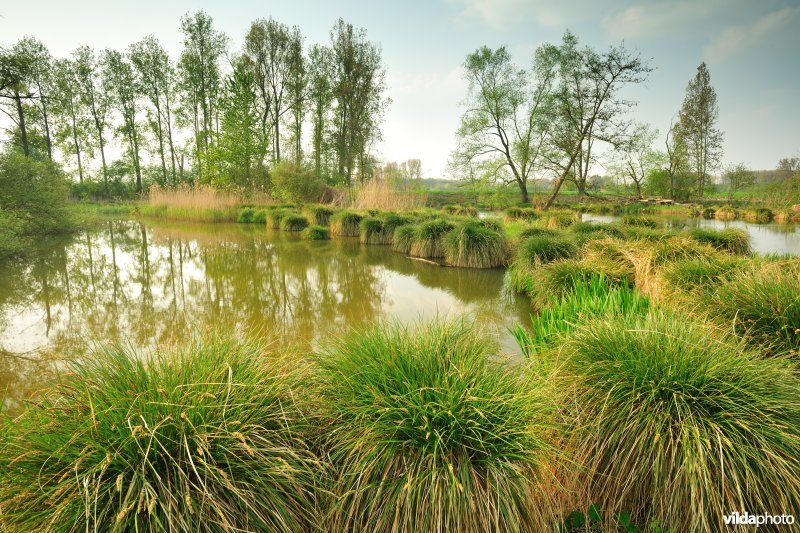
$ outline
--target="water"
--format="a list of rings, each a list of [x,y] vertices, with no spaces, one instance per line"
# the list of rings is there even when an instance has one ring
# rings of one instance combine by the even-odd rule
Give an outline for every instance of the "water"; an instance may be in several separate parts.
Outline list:
[[[6,393],[11,400],[29,394],[53,367],[44,362],[87,350],[87,340],[123,343],[144,349],[177,340],[209,325],[224,324],[243,331],[258,331],[280,343],[308,349],[328,337],[364,323],[395,319],[408,324],[419,319],[462,315],[472,318],[496,335],[502,349],[510,353],[519,351],[507,328],[529,321],[529,302],[525,298],[508,296],[503,289],[503,269],[479,270],[438,267],[404,257],[385,246],[362,246],[353,238],[322,242],[301,241],[297,234],[266,231],[263,227],[229,224],[164,225],[148,222],[108,221],[91,230],[70,237],[42,241],[29,259],[0,266],[0,398]]]
[[[757,224],[738,220],[734,221],[708,220],[701,218],[669,217],[657,217],[668,226],[678,229],[698,227],[712,229],[736,228],[745,230],[749,235],[752,248],[755,252],[766,254],[790,254],[800,256],[800,226],[793,224]],[[617,216],[584,213],[581,217],[583,221],[606,223],[617,221],[621,218]]]

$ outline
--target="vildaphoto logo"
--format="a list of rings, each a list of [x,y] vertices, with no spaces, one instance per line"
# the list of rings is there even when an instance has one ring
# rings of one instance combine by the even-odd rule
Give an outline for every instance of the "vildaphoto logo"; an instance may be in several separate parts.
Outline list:
[[[742,513],[734,512],[723,517],[725,525],[754,525],[757,527],[764,525],[793,525],[795,522],[795,517],[792,515],[751,514],[747,512]]]

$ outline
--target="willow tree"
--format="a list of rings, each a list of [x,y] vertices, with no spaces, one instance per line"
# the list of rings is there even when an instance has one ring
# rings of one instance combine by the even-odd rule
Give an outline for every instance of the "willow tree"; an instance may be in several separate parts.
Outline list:
[[[695,77],[689,82],[684,100],[679,115],[678,128],[685,141],[696,182],[695,193],[702,198],[711,171],[718,166],[722,156],[723,132],[716,127],[719,111],[716,92],[710,82],[710,74],[704,61],[698,67]]]

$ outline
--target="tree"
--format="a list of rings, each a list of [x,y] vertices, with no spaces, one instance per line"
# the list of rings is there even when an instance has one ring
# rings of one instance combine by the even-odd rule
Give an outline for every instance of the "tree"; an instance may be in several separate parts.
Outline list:
[[[29,86],[32,68],[30,57],[11,50],[0,49],[0,99],[12,106],[12,111],[4,107],[0,108],[16,127],[19,134],[19,143],[25,157],[30,156],[30,146],[28,140],[28,130],[26,124],[26,115],[23,103],[35,98]]]
[[[688,84],[685,98],[679,113],[678,129],[685,140],[691,167],[695,175],[697,196],[702,198],[711,171],[718,166],[723,153],[722,149],[723,133],[716,126],[719,112],[716,93],[710,82],[710,74],[704,61],[698,66],[696,75]]]
[[[645,179],[654,171],[662,167],[665,159],[661,153],[653,149],[653,144],[659,132],[646,124],[641,123],[635,125],[629,138],[619,146],[616,156],[615,168],[616,174],[622,177],[625,181],[630,180],[634,187],[635,192],[638,199],[643,199],[642,189]]]
[[[82,105],[87,108],[90,114],[93,127],[93,132],[101,158],[102,171],[105,193],[109,195],[108,172],[108,166],[106,156],[106,141],[105,134],[108,127],[109,116],[111,105],[111,96],[103,82],[103,78],[100,67],[92,49],[86,46],[81,46],[73,53],[75,73],[80,91]]]
[[[734,194],[738,191],[751,186],[755,183],[755,174],[752,170],[748,169],[744,163],[740,163],[726,169],[722,176],[724,181],[728,183],[728,196],[729,200],[733,199]]]
[[[308,96],[311,108],[312,140],[312,148],[315,174],[320,177],[329,178],[330,173],[327,162],[329,152],[326,140],[330,118],[330,111],[334,98],[332,85],[334,76],[334,61],[332,49],[324,46],[315,45],[310,49],[308,64]]]
[[[218,130],[218,108],[219,98],[222,88],[222,79],[219,62],[226,49],[227,37],[213,28],[213,19],[201,10],[192,15],[185,15],[181,20],[181,29],[184,35],[183,48],[179,64],[179,86],[183,95],[183,117],[192,127],[194,134],[195,161],[199,164],[201,153],[207,154]],[[202,168],[198,168],[198,172],[202,174]]]
[[[464,65],[468,86],[468,93],[465,105],[467,109],[462,118],[458,132],[459,146],[453,158],[461,161],[460,167],[469,168],[472,161],[488,158],[502,160],[519,189],[521,203],[529,203],[527,182],[536,169],[544,140],[549,131],[549,125],[545,118],[544,107],[548,105],[554,73],[551,60],[543,53],[538,53],[531,73],[514,66],[505,46],[495,50],[483,47],[468,55]]]
[[[173,135],[172,105],[175,76],[174,69],[167,53],[155,37],[149,36],[129,47],[130,60],[136,70],[138,91],[146,97],[154,108],[149,123],[157,141],[162,171],[162,180],[165,184],[168,178],[166,150],[169,150],[170,168],[170,175],[173,183],[177,181],[175,150]]]
[[[78,170],[79,182],[83,181],[85,173],[84,166],[86,152],[91,152],[91,147],[89,139],[90,124],[86,109],[81,103],[81,90],[76,71],[76,63],[68,59],[60,59],[55,62],[53,71],[54,95],[52,106],[56,120],[55,138],[65,154],[71,153],[75,155]]]
[[[571,178],[575,181],[579,194],[583,195],[593,141],[597,139],[615,144],[619,143],[619,137],[626,129],[625,114],[635,103],[621,97],[620,92],[625,86],[644,82],[652,69],[647,62],[642,60],[638,53],[628,50],[623,46],[613,46],[605,52],[600,53],[588,47],[578,49],[576,37],[567,31],[560,46],[544,45],[548,55],[554,57],[557,70],[557,77],[549,119],[552,124],[552,132],[548,139],[549,147],[546,151],[549,167],[557,174],[551,195],[545,204],[546,208],[551,206],[565,181]]]
[[[36,105],[42,124],[46,145],[47,159],[53,160],[53,154],[50,109],[50,101],[52,90],[52,58],[48,50],[42,42],[32,37],[26,37],[16,43],[13,49],[14,54],[24,59],[28,66],[28,73],[30,90],[35,93],[36,97],[31,99]]]
[[[127,142],[127,152],[133,166],[135,174],[135,189],[138,194],[142,192],[142,178],[140,152],[140,146],[142,139],[137,115],[139,110],[138,95],[133,68],[129,60],[116,50],[106,50],[103,55],[103,69],[105,90],[112,95],[113,102],[122,116],[123,121],[118,130]]]
[[[352,26],[339,18],[331,31],[331,47],[333,59],[333,79],[332,90],[336,102],[333,122],[337,163],[337,177],[350,187],[356,169],[361,180],[370,175],[370,153],[373,143],[381,138],[379,126],[388,100],[383,95],[385,88],[385,71],[382,64],[380,47],[366,40],[366,31]]]

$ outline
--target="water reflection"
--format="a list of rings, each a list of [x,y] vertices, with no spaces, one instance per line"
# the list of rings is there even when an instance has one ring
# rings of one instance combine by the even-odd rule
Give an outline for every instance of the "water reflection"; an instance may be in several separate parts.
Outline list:
[[[239,225],[163,225],[126,221],[108,221],[75,237],[44,240],[29,260],[0,265],[0,397],[5,389],[10,400],[23,396],[45,371],[43,361],[86,351],[91,340],[127,343],[143,349],[171,342],[201,328],[222,323],[238,329],[272,332],[279,342],[309,347],[331,334],[370,321],[392,318],[408,321],[440,315],[466,314],[479,320],[499,336],[505,350],[516,350],[507,328],[527,318],[529,304],[523,299],[509,299],[503,292],[503,270],[482,271],[436,267],[395,254],[388,247],[360,245],[355,239],[339,239],[328,242],[304,242],[295,235]]]
[[[800,226],[793,224],[757,224],[738,220],[730,221],[723,221],[714,219],[708,220],[701,218],[669,217],[658,217],[668,226],[678,229],[698,227],[713,229],[736,228],[745,230],[749,234],[752,247],[754,251],[764,254],[785,254],[800,255]],[[617,216],[584,213],[581,217],[583,221],[606,223],[614,222],[622,218]]]

